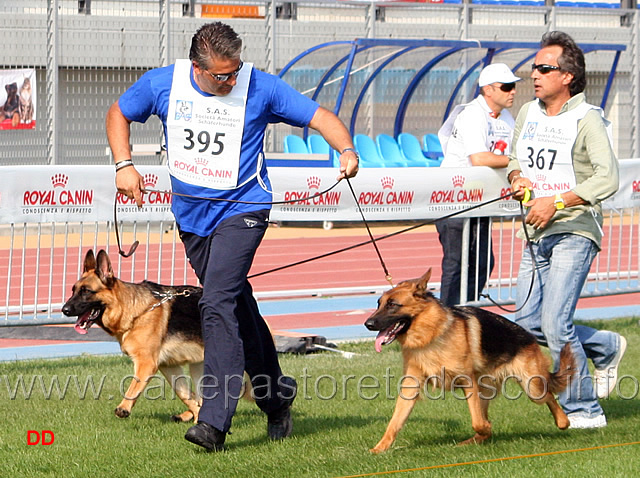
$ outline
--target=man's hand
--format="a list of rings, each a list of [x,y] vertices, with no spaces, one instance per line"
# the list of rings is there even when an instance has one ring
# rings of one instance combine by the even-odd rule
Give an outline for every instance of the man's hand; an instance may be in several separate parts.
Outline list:
[[[355,177],[359,169],[359,165],[358,156],[354,151],[348,150],[341,154],[339,159],[340,161],[340,174],[337,178],[338,181],[343,180],[342,179]]]
[[[116,172],[116,187],[118,192],[121,193],[130,199],[134,199],[138,208],[142,208],[142,195],[144,192],[144,187],[143,178],[132,165]]]
[[[345,178],[350,178],[355,176],[358,171],[358,156],[353,147],[353,142],[350,134],[343,122],[332,112],[320,106],[307,126],[319,132],[334,150],[342,153],[339,158],[340,164],[340,173],[337,179],[339,181]]]
[[[529,179],[523,176],[519,176],[512,180],[511,186],[514,193],[514,198],[521,202],[525,198],[526,190],[532,191],[533,185]],[[524,204],[525,206],[529,206],[530,202]]]
[[[550,196],[546,197],[542,197],[531,200],[525,204],[529,209],[526,219],[526,223],[531,225],[537,229],[544,229],[556,212],[556,207],[554,203],[554,196]]]

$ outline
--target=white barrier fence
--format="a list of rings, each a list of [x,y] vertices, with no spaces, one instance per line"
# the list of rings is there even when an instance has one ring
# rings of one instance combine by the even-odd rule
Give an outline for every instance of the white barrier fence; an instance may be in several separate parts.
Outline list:
[[[88,248],[106,248],[113,258],[118,256],[113,239],[114,201],[115,199],[124,249],[136,239],[142,244],[132,260],[118,261],[113,265],[117,275],[126,280],[137,281],[146,279],[164,283],[197,283],[179,242],[170,206],[169,179],[164,166],[140,166],[147,188],[155,191],[146,195],[144,207],[140,210],[126,198],[115,194],[112,166],[17,166],[0,168],[0,249],[0,324],[69,322],[59,315],[61,305],[81,271],[84,254]],[[418,221],[435,219],[503,196],[509,189],[503,172],[485,168],[450,169],[446,168],[372,168],[362,170],[351,183],[367,221]],[[582,296],[611,295],[640,291],[638,272],[640,268],[640,160],[622,160],[620,192],[605,202],[605,234],[602,251],[594,265]],[[275,201],[295,201],[274,206],[271,219],[275,221],[359,221],[360,217],[355,200],[345,180],[322,196],[315,195],[335,184],[336,170],[331,168],[285,168],[270,169]],[[520,227],[518,204],[511,200],[501,200],[484,207],[465,212],[464,216],[494,216],[493,244],[496,266],[488,288],[492,297],[501,304],[513,303],[518,264],[522,246],[514,232]]]

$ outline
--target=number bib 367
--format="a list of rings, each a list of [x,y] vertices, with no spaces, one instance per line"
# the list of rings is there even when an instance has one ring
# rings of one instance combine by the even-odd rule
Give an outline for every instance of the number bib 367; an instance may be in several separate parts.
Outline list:
[[[246,62],[237,78],[237,82],[230,94],[226,96],[204,96],[191,85],[191,60],[177,60],[175,64],[167,120],[167,142],[169,171],[172,176],[189,184],[216,189],[232,189],[237,186],[239,170],[241,145],[243,130],[247,95],[252,65]]]
[[[578,130],[578,122],[594,106],[584,103],[571,110],[556,116],[547,116],[543,113],[538,104],[533,103],[529,107],[523,128],[517,142],[517,155],[521,168],[522,174],[533,183],[535,197],[546,197],[571,190],[576,184],[572,158],[572,149],[576,139]]]

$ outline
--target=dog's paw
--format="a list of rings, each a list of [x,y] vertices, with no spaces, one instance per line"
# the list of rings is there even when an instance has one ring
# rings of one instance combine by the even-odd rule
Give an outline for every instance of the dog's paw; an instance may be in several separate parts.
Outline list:
[[[379,454],[383,453],[387,451],[387,448],[383,448],[378,446],[375,447],[370,449],[369,452],[372,454]]]
[[[477,433],[472,437],[459,443],[458,442],[458,446],[474,445],[478,445],[483,443],[490,439],[491,438],[491,434],[486,435],[482,435]]]
[[[128,418],[130,414],[130,411],[119,407],[115,409],[115,415],[120,418]]]
[[[193,413],[190,411],[186,411],[181,414],[172,415],[170,419],[174,422],[183,423],[193,421],[194,417]]]

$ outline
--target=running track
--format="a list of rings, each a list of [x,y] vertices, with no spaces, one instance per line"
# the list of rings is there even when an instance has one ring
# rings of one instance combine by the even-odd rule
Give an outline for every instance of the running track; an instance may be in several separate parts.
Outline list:
[[[376,305],[377,293],[355,296],[311,297],[260,299],[260,308],[274,330],[323,335],[331,340],[373,337],[362,325]],[[257,295],[277,296],[276,291],[319,290],[333,288],[372,287],[378,290],[388,287],[382,266],[373,246],[369,244],[354,249],[300,265],[253,278],[251,282]],[[325,254],[369,240],[366,229],[334,229],[328,232],[318,228],[284,228],[270,228],[256,256],[251,274],[255,274]],[[441,248],[433,225],[376,242],[394,284],[402,280],[418,277],[431,267],[433,271],[432,282],[440,282]],[[35,250],[27,250],[25,256],[25,276],[22,291],[23,297],[33,297],[38,289],[38,297],[46,297],[51,288],[52,303],[63,302],[78,274],[69,272],[64,282],[65,292],[62,287],[63,279],[49,280],[55,273],[39,277],[36,290]],[[611,297],[583,299],[579,304],[581,318],[592,318],[633,314],[634,306],[640,299],[640,294],[630,294],[615,297],[617,311],[610,307]],[[4,329],[0,326],[0,348],[12,355],[18,351],[26,351],[26,357],[38,356],[38,350],[45,352],[45,356],[60,356],[60,347],[74,341],[19,339],[2,339]],[[140,281],[146,254],[153,256],[158,254],[159,245],[151,244],[148,253],[142,244],[132,259],[121,259],[120,277],[126,280]],[[57,262],[65,251],[54,247],[52,259],[50,249],[40,251],[40,264],[52,264],[55,272]],[[169,252],[163,255],[161,272],[150,270],[150,281],[170,277]],[[494,253],[501,256],[504,263],[513,262],[516,271],[521,250],[511,251],[501,250],[494,248]],[[374,228],[373,235],[379,237],[405,228],[401,226],[394,227]],[[10,289],[10,303],[17,299],[21,284],[12,282]],[[78,251],[67,251],[72,272],[75,258],[85,253]],[[20,251],[13,257],[13,270],[18,272],[22,260]],[[505,231],[494,231],[494,240],[509,244],[505,239]],[[605,245],[616,253],[628,246],[615,244]],[[0,284],[6,284],[6,266],[0,270]],[[0,251],[0,264],[5,263],[7,251]],[[109,250],[112,260],[117,257],[117,251],[113,247]],[[189,272],[186,283],[196,283],[193,275]],[[604,270],[611,266],[601,261],[599,269]],[[131,261],[137,265],[131,278]],[[113,344],[108,344],[107,350],[113,352]],[[93,351],[99,352],[99,347],[93,347]],[[0,300],[4,302],[6,290]],[[44,344],[48,347],[32,347]],[[174,283],[183,282],[181,277]]]

